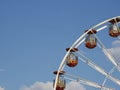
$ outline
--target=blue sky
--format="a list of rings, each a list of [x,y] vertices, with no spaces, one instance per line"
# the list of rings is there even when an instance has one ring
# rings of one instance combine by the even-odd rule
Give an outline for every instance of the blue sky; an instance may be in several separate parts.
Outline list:
[[[0,85],[2,88],[0,90],[19,90],[24,86],[28,85],[32,85],[37,82],[52,82],[54,75],[51,73],[58,68],[59,64],[61,61],[66,52],[65,53],[65,48],[70,46],[79,36],[83,34],[84,30],[85,30],[98,23],[112,17],[120,15],[119,9],[119,5],[120,1],[118,0],[91,0],[93,1],[87,0],[33,0],[0,0]],[[31,90],[33,89],[29,89],[27,90]]]

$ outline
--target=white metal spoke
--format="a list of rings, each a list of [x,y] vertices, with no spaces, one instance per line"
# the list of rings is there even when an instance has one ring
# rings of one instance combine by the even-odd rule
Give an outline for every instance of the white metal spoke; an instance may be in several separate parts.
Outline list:
[[[115,90],[113,88],[109,88],[101,85],[95,82],[93,82],[89,80],[84,79],[80,77],[79,77],[69,74],[66,73],[64,74],[70,77],[64,77],[67,79],[74,81],[76,81],[89,86],[101,89],[101,88],[105,90]]]
[[[98,32],[108,27],[107,25],[104,26],[96,30]]]
[[[98,45],[99,43],[98,47],[99,45],[100,47],[104,53],[112,63],[114,65],[115,65],[119,72],[120,72],[120,68],[119,64],[115,61],[115,59],[111,54],[105,47],[104,45],[96,35],[95,35],[98,41]]]
[[[90,59],[82,54],[83,53],[78,52],[80,60],[82,61],[97,71],[103,75],[107,77],[114,82],[119,85],[120,85],[120,80],[119,80],[116,78],[115,78],[108,73],[103,69],[93,62],[94,61]]]
[[[115,66],[109,71],[109,75],[111,75],[114,71],[114,70],[116,67]],[[106,82],[108,77],[106,76],[102,84],[102,86],[104,86]]]

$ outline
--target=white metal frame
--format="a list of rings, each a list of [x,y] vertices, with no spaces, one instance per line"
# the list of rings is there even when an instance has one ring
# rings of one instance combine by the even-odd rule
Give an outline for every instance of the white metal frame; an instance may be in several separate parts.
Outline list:
[[[120,65],[116,62],[114,57],[109,52],[104,45],[96,35],[95,36],[97,39],[98,40],[99,48],[101,48],[103,52],[110,61],[114,66],[112,70],[109,72],[107,72],[103,69],[97,65],[93,62],[91,61],[94,61],[85,56],[81,53],[78,50],[77,53],[80,59],[81,60],[88,65],[100,73],[105,76],[105,78],[102,85],[100,85],[94,82],[92,82],[88,80],[83,79],[79,77],[78,77],[65,73],[65,76],[70,76],[68,77],[64,77],[67,79],[71,80],[75,81],[74,80],[79,82],[93,87],[100,88],[102,90],[114,90],[113,88],[105,87],[104,85],[107,79],[107,78],[111,80],[115,83],[119,85],[120,85],[120,80],[112,76],[111,77],[111,73],[114,71],[115,67],[120,73]],[[91,28],[86,32],[79,37],[72,45],[68,51],[65,55],[62,61],[61,62],[59,67],[57,71],[58,71],[58,72],[55,79],[54,90],[56,90],[56,86],[58,77],[59,76],[59,72],[63,70],[65,65],[66,60],[66,56],[67,57],[69,53],[72,48],[76,48],[81,45],[84,41],[85,39],[85,35],[86,37],[87,33],[93,29],[98,28],[98,29],[97,30],[98,33],[99,31],[103,30],[108,27],[106,24],[108,22],[113,19],[120,18],[120,16],[116,16],[116,17],[111,18],[104,21],[96,25]],[[97,27],[101,27],[99,28]]]

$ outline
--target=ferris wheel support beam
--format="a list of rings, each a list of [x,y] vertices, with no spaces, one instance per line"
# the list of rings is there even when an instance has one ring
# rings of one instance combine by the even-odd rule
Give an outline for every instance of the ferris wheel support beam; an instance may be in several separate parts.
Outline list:
[[[112,63],[112,64],[116,66],[117,69],[120,73],[120,68],[119,64],[115,61],[115,59],[111,54],[106,48],[104,45],[96,35],[95,34],[96,39],[97,37],[98,43],[103,52],[108,58]]]
[[[107,77],[114,82],[119,85],[120,85],[120,80],[117,79],[112,76],[103,69],[94,63],[93,60],[90,59],[85,56],[81,53],[80,52],[78,53],[80,57],[79,57],[81,61],[82,61],[91,67],[95,70],[102,74],[103,75]]]
[[[65,73],[66,76],[69,76],[69,77],[65,77],[67,79],[72,81],[76,81],[86,85],[91,86],[91,87],[99,88],[99,89],[104,89],[104,90],[114,90],[113,88],[108,88],[109,87],[103,86],[95,82],[93,82],[89,80],[87,80],[80,77],[75,76],[72,75],[67,73]],[[71,77],[70,79],[69,77]],[[72,79],[72,78],[74,78]]]
[[[109,75],[111,75],[114,71],[114,70],[116,67],[115,66],[109,71]],[[102,84],[102,86],[104,86],[106,82],[108,77],[106,76]]]

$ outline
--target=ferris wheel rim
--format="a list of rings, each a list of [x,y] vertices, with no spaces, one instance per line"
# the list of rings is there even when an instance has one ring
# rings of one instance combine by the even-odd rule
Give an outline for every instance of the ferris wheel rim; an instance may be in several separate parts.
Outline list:
[[[97,24],[89,29],[78,38],[71,46],[63,58],[59,66],[57,71],[59,72],[57,73],[56,76],[55,81],[54,90],[56,90],[56,85],[59,74],[60,70],[61,72],[63,70],[65,66],[65,61],[67,60],[65,60],[68,55],[70,52],[70,50],[74,49],[72,48],[77,48],[79,46],[83,43],[85,39],[84,38],[87,34],[88,32],[102,25],[104,25],[104,26],[96,30],[98,32],[105,29],[106,28],[108,27],[105,25],[104,24],[108,23],[110,20],[118,18],[120,19],[120,16],[115,16],[117,17],[110,18],[104,21]],[[104,82],[101,84],[104,85],[103,83],[105,83],[105,79]],[[105,78],[107,78],[106,76]],[[80,41],[81,41],[81,42],[80,43]],[[116,67],[116,66],[115,65],[115,67]],[[110,69],[110,71],[111,71],[111,70]],[[101,90],[102,90],[102,89],[101,88]]]

